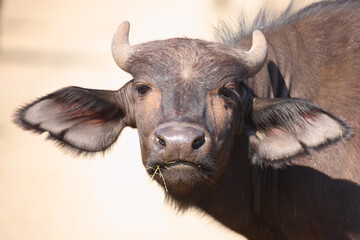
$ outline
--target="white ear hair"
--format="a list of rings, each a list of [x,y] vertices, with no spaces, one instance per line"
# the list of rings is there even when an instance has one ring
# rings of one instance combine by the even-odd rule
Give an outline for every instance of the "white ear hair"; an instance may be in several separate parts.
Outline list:
[[[254,126],[253,131],[248,131],[250,146],[252,150],[253,156],[252,162],[273,166],[280,165],[299,154],[311,152],[311,150],[337,141],[346,138],[353,130],[346,124],[340,120],[332,116],[320,108],[307,101],[299,99],[261,99],[255,98],[253,105],[253,111],[251,120]]]

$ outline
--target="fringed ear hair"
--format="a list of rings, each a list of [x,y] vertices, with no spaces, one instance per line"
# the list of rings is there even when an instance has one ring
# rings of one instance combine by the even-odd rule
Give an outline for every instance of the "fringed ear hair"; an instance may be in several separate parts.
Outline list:
[[[348,125],[313,104],[304,100],[296,99],[261,99],[255,98],[253,104],[250,121],[254,129],[248,132],[249,136],[250,147],[252,152],[252,163],[256,164],[276,166],[288,163],[290,159],[299,154],[307,153],[309,151],[346,138],[353,130]]]
[[[125,126],[130,125],[127,120],[132,113],[128,112],[131,107],[123,105],[131,103],[128,100],[123,104],[124,97],[124,93],[123,89],[127,89],[126,85],[118,91],[113,91],[86,89],[77,87],[71,87],[65,88],[50,94],[18,110],[15,116],[15,122],[24,129],[33,131],[38,133],[49,132],[49,139],[55,140],[63,146],[69,147],[76,152],[80,153],[85,152],[94,152],[103,151],[113,144]],[[127,85],[132,83],[131,80]]]

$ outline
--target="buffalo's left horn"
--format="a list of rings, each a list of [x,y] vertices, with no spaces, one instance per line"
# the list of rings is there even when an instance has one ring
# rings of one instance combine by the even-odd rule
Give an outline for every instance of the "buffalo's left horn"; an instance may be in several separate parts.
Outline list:
[[[258,73],[263,66],[266,60],[267,54],[267,44],[266,39],[262,32],[258,30],[255,30],[252,35],[252,44],[251,48],[247,51],[245,51],[238,49],[236,50],[237,52],[244,61],[247,66],[249,71],[248,73],[248,77],[250,77]]]
[[[128,72],[128,68],[127,67],[126,62],[129,56],[129,52],[131,48],[130,44],[129,43],[129,34],[130,24],[128,21],[124,21],[124,22],[120,24],[115,33],[113,37],[112,44],[112,54],[115,61],[120,68],[125,71]]]

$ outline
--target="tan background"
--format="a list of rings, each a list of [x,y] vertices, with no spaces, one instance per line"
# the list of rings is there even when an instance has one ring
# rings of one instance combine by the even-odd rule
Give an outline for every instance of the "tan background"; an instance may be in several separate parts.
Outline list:
[[[259,7],[267,5],[277,15],[284,7],[284,1],[206,0],[127,0],[5,0],[2,5],[0,25],[0,79],[1,83],[0,108],[0,240],[43,240],[85,239],[89,240],[108,239],[242,239],[239,235],[232,233],[210,218],[192,210],[182,214],[176,214],[171,207],[165,204],[163,191],[146,175],[140,161],[137,131],[126,128],[114,147],[104,156],[100,154],[90,158],[77,158],[60,150],[52,143],[44,140],[45,136],[37,136],[21,130],[11,123],[11,115],[17,107],[36,98],[66,86],[75,85],[92,88],[117,89],[132,77],[117,68],[111,57],[110,44],[113,32],[119,23],[126,19],[130,20],[132,26],[130,37],[132,43],[171,37],[184,36],[211,39],[211,28],[218,16],[231,22],[242,9],[247,19],[252,19]],[[294,10],[305,5],[308,1],[298,1],[294,6]]]

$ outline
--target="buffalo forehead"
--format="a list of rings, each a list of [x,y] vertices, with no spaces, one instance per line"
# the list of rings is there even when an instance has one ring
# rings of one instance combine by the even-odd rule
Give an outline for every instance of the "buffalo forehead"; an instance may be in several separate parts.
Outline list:
[[[203,87],[212,89],[219,86],[221,80],[225,78],[238,79],[242,79],[242,66],[238,59],[222,49],[211,46],[205,41],[189,39],[168,39],[170,40],[155,41],[138,45],[129,60],[130,70],[135,79],[144,79],[154,84],[167,88],[171,84],[189,84],[193,83],[205,86]]]

